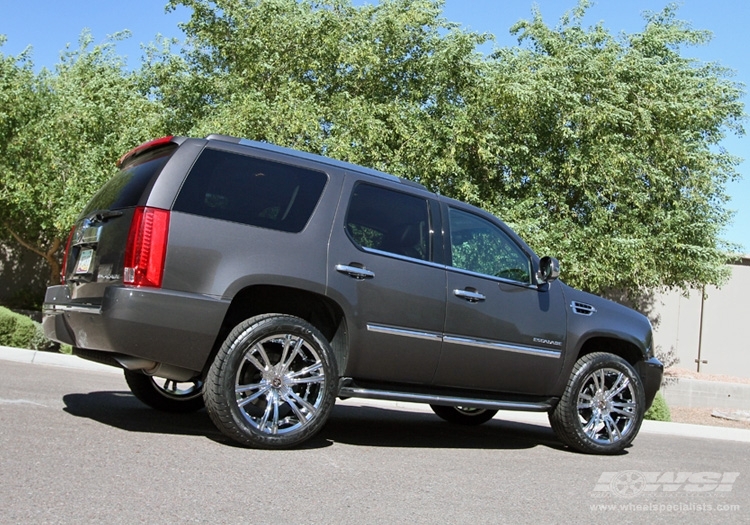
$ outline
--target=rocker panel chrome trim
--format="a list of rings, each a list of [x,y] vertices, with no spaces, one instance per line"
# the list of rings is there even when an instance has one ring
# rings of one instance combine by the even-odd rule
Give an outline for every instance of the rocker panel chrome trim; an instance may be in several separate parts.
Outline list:
[[[552,399],[536,402],[492,400],[466,397],[422,394],[384,390],[369,389],[353,386],[342,386],[339,390],[339,397],[350,397],[433,404],[433,405],[456,406],[471,408],[498,410],[510,410],[544,412],[553,408],[554,404]]]

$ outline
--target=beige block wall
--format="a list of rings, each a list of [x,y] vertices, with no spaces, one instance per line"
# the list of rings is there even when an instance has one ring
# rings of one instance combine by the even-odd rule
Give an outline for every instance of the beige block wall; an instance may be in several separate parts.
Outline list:
[[[700,373],[750,377],[750,301],[750,265],[731,265],[732,275],[730,281],[720,289],[712,286],[706,287],[706,298],[702,301],[700,290],[692,291],[687,297],[676,291],[655,296],[654,312],[659,315],[655,328],[655,344],[663,352],[673,348],[680,361],[678,367],[698,371],[696,360],[700,354]],[[701,308],[703,317],[701,326]]]

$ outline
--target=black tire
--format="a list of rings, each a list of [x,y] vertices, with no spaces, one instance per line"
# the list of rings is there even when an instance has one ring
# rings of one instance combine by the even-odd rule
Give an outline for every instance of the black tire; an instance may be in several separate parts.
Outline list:
[[[622,358],[608,353],[593,353],[581,357],[575,364],[564,393],[557,406],[549,414],[550,423],[558,438],[571,448],[581,452],[606,455],[619,453],[631,443],[639,431],[645,411],[645,395],[641,379],[632,366]]]
[[[278,314],[266,314],[245,320],[233,329],[224,342],[210,368],[204,392],[204,399],[211,419],[223,433],[240,444],[255,448],[287,448],[301,443],[316,434],[326,422],[335,402],[338,378],[337,366],[330,344],[315,327],[300,318]]]
[[[135,397],[150,407],[166,412],[181,413],[193,412],[201,409],[204,405],[202,394],[203,382],[199,380],[184,382],[178,382],[150,376],[137,371],[133,371],[125,369],[124,373],[127,384]]]
[[[435,414],[444,420],[451,423],[467,426],[473,426],[480,425],[492,419],[498,410],[493,410],[477,408],[461,407],[434,405],[430,405]]]

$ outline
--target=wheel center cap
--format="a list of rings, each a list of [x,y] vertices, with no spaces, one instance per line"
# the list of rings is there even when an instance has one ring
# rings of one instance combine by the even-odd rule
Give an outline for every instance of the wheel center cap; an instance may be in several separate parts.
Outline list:
[[[279,389],[282,385],[282,379],[279,377],[277,376],[273,378],[271,382],[271,386],[276,389]]]

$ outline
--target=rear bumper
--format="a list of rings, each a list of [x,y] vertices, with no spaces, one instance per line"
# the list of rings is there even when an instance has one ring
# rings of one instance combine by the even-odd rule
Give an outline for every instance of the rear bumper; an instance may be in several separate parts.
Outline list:
[[[646,409],[650,408],[654,398],[661,385],[663,374],[663,364],[657,358],[653,357],[647,360],[641,361],[636,364],[636,369],[643,383],[645,393]]]
[[[80,348],[143,358],[196,371],[202,370],[210,353],[229,305],[228,302],[204,296],[156,289],[146,289],[111,286],[106,289],[100,305],[81,304],[70,300],[67,286],[54,286],[47,289],[43,310],[44,315],[42,323],[46,337],[53,340]]]

